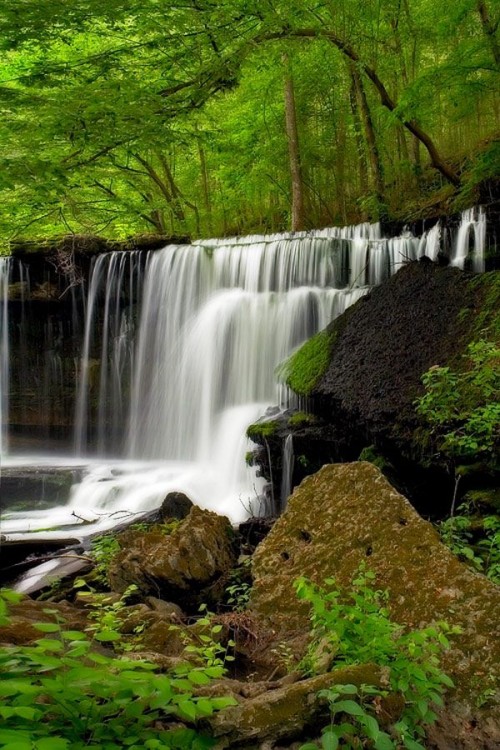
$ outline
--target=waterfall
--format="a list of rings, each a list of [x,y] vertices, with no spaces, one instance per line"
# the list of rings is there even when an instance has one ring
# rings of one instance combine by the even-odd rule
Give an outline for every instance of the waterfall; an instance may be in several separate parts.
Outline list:
[[[292,490],[292,482],[294,463],[294,457],[293,438],[292,434],[288,434],[283,443],[282,460],[282,471],[281,494],[281,509],[284,510],[286,508],[287,502]]]
[[[0,256],[0,459],[6,453],[8,445],[8,432],[7,428],[9,388],[9,348],[8,325],[8,292],[11,262],[9,258]]]
[[[472,270],[476,272],[483,272],[485,269],[485,263],[484,258],[486,234],[486,216],[482,207],[478,208],[474,207],[463,212],[461,221],[454,244],[451,256],[451,265],[464,269],[465,260],[471,255],[472,257]]]
[[[484,266],[485,214],[478,209],[464,212],[459,229],[450,240],[449,232],[438,224],[418,238],[406,230],[399,237],[383,238],[378,224],[293,233],[198,241],[190,245],[171,245],[159,251],[102,254],[93,260],[85,302],[85,322],[82,328],[76,314],[72,330],[82,329],[78,370],[78,391],[75,398],[74,462],[87,467],[82,481],[74,485],[66,506],[49,511],[12,512],[3,517],[3,530],[17,531],[58,525],[75,526],[74,514],[113,525],[119,513],[140,513],[158,506],[169,491],[184,491],[198,504],[229,514],[234,521],[245,516],[261,491],[262,481],[245,465],[244,456],[249,447],[245,428],[260,416],[269,404],[280,403],[280,385],[276,381],[275,368],[296,348],[405,263],[425,255],[434,260],[449,246],[452,264],[463,267],[470,257],[475,270]],[[7,393],[7,304],[8,262],[0,258],[0,288],[4,289],[0,335],[2,339],[2,413],[5,418]],[[282,500],[289,494],[294,450],[291,441],[284,445]],[[45,380],[59,381],[63,369],[56,350],[45,361]],[[32,462],[56,459],[31,457]]]

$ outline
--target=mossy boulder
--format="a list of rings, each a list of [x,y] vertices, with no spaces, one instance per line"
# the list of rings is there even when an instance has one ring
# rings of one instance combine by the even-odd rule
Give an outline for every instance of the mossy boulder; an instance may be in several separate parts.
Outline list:
[[[234,565],[236,558],[232,528],[227,518],[193,505],[188,517],[167,536],[159,525],[149,530],[127,530],[118,538],[121,549],[113,558],[108,571],[111,588],[121,593],[130,585],[135,584],[143,595],[154,595],[180,604],[184,607],[196,607],[201,601],[201,592],[209,602],[217,598],[224,576]]]
[[[362,561],[376,573],[376,586],[389,591],[391,616],[395,621],[414,629],[442,619],[462,630],[454,639],[454,645],[444,658],[444,664],[456,680],[458,693],[473,699],[492,687],[500,688],[500,588],[464,565],[441,543],[435,529],[418,515],[407,500],[395,491],[378,469],[370,463],[361,462],[344,465],[326,465],[316,474],[305,479],[292,495],[286,511],[256,550],[253,560],[253,583],[251,606],[257,616],[263,617],[279,633],[288,634],[308,627],[309,610],[307,604],[297,602],[293,581],[303,575],[321,585],[327,577],[334,577],[340,586],[348,586]]]

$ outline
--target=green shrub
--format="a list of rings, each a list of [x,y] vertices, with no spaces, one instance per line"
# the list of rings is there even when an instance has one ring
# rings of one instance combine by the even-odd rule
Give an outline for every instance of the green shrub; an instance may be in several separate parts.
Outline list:
[[[190,728],[168,729],[168,721],[185,721],[193,723],[234,702],[231,698],[199,698],[192,695],[196,686],[209,684],[212,679],[223,676],[224,667],[217,663],[211,666],[194,667],[187,665],[167,674],[157,674],[155,665],[94,651],[92,643],[84,633],[67,629],[55,610],[44,610],[53,614],[54,623],[40,623],[36,626],[44,636],[30,646],[0,646],[0,748],[7,750],[83,750],[90,748],[141,750],[145,748],[161,748],[202,750],[211,746],[214,741]],[[0,596],[0,626],[8,622],[7,604],[17,598],[11,592],[1,591]],[[104,636],[100,641],[115,640]]]
[[[469,460],[478,457],[498,469],[500,442],[500,349],[493,341],[481,340],[469,345],[465,358],[464,368],[460,371],[455,371],[448,367],[433,367],[423,375],[422,380],[426,391],[424,395],[415,401],[417,411],[431,425],[440,453],[453,460]]]
[[[473,518],[466,515],[458,515],[445,520],[439,526],[439,531],[443,542],[457,557],[485,575],[496,584],[500,585],[500,516],[494,514],[486,516],[479,521],[479,529]]]
[[[335,686],[321,695],[329,702],[333,724],[325,730],[322,740],[325,750],[334,750],[342,740],[342,747],[372,747],[376,750],[392,750],[401,746],[411,750],[424,750],[421,740],[425,737],[425,726],[433,723],[437,717],[432,708],[443,705],[442,696],[446,688],[454,684],[439,668],[439,653],[450,645],[445,634],[451,630],[444,623],[420,630],[408,632],[390,619],[387,604],[388,594],[373,588],[374,574],[362,567],[355,578],[348,593],[341,592],[330,578],[325,583],[328,588],[319,587],[304,579],[299,579],[296,585],[298,598],[311,604],[312,639],[302,667],[309,674],[316,672],[319,661],[325,665],[325,655],[330,657],[329,667],[346,665],[371,663],[389,669],[387,690],[374,686]],[[389,693],[398,694],[402,697],[401,714],[389,731],[382,730],[376,717],[381,702]],[[368,745],[359,745],[359,739],[368,741]],[[337,723],[337,715],[345,718]]]

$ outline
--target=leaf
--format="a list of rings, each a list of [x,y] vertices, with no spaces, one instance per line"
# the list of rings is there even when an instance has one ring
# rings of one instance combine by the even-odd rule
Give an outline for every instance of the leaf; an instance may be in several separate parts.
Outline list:
[[[354,701],[350,700],[343,700],[332,704],[331,707],[332,712],[335,713],[343,712],[353,716],[363,716],[367,713],[360,705]]]
[[[66,640],[73,641],[87,641],[88,639],[87,635],[80,631],[70,630],[66,630],[61,632],[61,636]]]
[[[392,739],[390,738],[388,734],[384,732],[380,732],[379,736],[378,736],[374,746],[375,750],[395,750],[396,746]]]
[[[100,642],[115,642],[121,640],[122,636],[119,632],[112,630],[104,630],[94,634],[94,639]]]
[[[47,737],[36,741],[36,750],[67,750],[67,748],[71,748],[68,740],[66,739],[55,737]]]
[[[178,703],[178,712],[181,718],[184,718],[188,720],[195,721],[197,716],[196,707],[193,701],[183,700]]]
[[[60,631],[60,626],[55,623],[47,623],[39,622],[34,624],[35,629],[45,633],[52,633]]]
[[[420,743],[416,741],[409,737],[405,737],[403,741],[404,746],[409,750],[426,750],[426,748]]]
[[[339,744],[339,740],[337,736],[330,730],[326,730],[323,734],[321,738],[321,742],[322,744],[323,750],[337,750]]]
[[[212,701],[206,698],[198,699],[196,704],[198,712],[203,716],[211,716],[214,712],[214,706]]]
[[[191,670],[187,676],[190,681],[191,682],[196,685],[206,685],[210,683],[210,677],[203,671]]]

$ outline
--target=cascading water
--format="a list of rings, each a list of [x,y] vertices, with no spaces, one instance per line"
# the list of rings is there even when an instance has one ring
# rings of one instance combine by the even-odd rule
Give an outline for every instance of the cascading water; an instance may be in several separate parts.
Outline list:
[[[292,481],[294,465],[294,457],[293,438],[292,434],[288,434],[284,441],[282,453],[282,471],[281,494],[280,500],[281,502],[281,509],[285,508],[292,489]]]
[[[244,429],[279,398],[274,369],[303,341],[322,328],[375,285],[381,283],[404,263],[426,254],[434,260],[443,249],[443,232],[438,224],[419,238],[407,232],[396,238],[381,238],[379,224],[278,235],[203,241],[147,253],[110,253],[96,258],[88,285],[75,423],[76,464],[86,464],[84,480],[74,485],[67,504],[50,510],[6,513],[1,530],[12,533],[54,526],[75,526],[75,516],[110,526],[117,521],[117,513],[139,513],[158,507],[169,490],[183,491],[201,505],[230,515],[235,521],[246,515],[261,486],[254,473],[245,466],[244,455],[249,448]],[[452,246],[451,262],[462,267],[471,251],[474,269],[483,265],[485,233],[483,212],[465,212]],[[79,534],[95,532],[97,525],[79,526]],[[290,487],[283,487],[283,503]],[[98,457],[82,460],[85,453]]]
[[[8,441],[8,433],[6,425],[8,410],[9,380],[9,349],[8,326],[8,290],[11,264],[9,258],[0,257],[0,460],[7,451]]]

